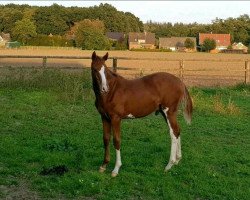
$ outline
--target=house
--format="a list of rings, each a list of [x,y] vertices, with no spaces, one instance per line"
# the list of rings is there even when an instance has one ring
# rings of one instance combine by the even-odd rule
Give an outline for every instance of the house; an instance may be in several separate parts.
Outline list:
[[[4,41],[9,42],[11,40],[10,35],[11,34],[2,32],[1,34],[0,32],[0,35]]]
[[[219,50],[227,49],[230,44],[231,46],[231,38],[230,34],[221,34],[205,33],[199,33],[198,42],[199,40],[199,46],[201,47],[202,43],[203,45],[204,40],[209,38],[210,39],[214,39],[216,42],[216,49]]]
[[[0,47],[4,47],[6,43],[10,41],[10,35],[8,32],[7,34],[2,32],[1,34],[0,32]]]
[[[107,32],[106,35],[110,40],[119,42],[123,42],[125,39],[125,34],[121,32]]]
[[[2,37],[0,35],[0,47],[4,47],[5,45],[5,43]]]
[[[129,49],[129,50],[134,49],[154,49],[156,48],[155,43],[155,33],[145,32],[141,33],[135,32],[130,32],[128,37]]]
[[[196,50],[196,38],[194,37],[171,37],[169,38],[159,38],[159,49],[171,49],[173,51],[184,51],[186,50],[185,46],[185,42],[188,38],[192,40],[194,42],[194,46],[193,50]]]
[[[222,54],[223,53],[239,54],[248,53],[248,47],[247,47],[243,44],[241,42],[237,43],[236,42],[232,44],[233,45],[229,47],[231,48],[221,50]]]
[[[233,43],[232,45],[232,49],[235,50],[240,50],[244,53],[247,53],[248,49],[249,48],[240,42],[238,43]]]

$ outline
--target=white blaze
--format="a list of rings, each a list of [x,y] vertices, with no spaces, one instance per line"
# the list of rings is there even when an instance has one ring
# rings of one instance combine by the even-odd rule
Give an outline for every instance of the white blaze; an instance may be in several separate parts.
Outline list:
[[[104,92],[108,92],[108,88],[107,81],[105,74],[105,66],[102,66],[101,70],[99,71],[101,78],[101,91]]]

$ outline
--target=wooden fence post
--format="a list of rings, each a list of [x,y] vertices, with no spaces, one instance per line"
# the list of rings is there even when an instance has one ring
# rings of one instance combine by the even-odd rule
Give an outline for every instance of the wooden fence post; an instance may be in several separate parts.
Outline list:
[[[116,72],[117,72],[117,58],[113,58],[113,71]]]
[[[249,61],[245,61],[245,84],[248,84],[249,82],[249,73],[250,75],[249,70]]]
[[[180,64],[179,73],[179,77],[183,82],[184,76],[184,61],[182,60],[180,60]]]
[[[43,68],[46,68],[47,66],[47,57],[45,57],[47,56],[43,57]]]

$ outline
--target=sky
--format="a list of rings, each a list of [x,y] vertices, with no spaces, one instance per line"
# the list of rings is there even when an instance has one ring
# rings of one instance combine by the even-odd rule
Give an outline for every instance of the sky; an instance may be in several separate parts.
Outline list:
[[[133,13],[137,17],[139,17],[141,21],[146,22],[150,20],[154,22],[169,22],[174,23],[178,22],[187,23],[192,23],[194,22],[207,24],[212,22],[217,17],[221,19],[225,19],[229,17],[237,17],[241,15],[246,14],[250,15],[250,1],[130,1],[126,0],[120,1],[68,1],[51,1],[47,0],[39,1],[4,1],[0,0],[0,4],[6,4],[10,3],[35,5],[42,6],[48,6],[54,3],[68,7],[73,6],[83,7],[87,7],[97,5],[101,3],[107,3],[112,5],[120,11],[129,12]]]

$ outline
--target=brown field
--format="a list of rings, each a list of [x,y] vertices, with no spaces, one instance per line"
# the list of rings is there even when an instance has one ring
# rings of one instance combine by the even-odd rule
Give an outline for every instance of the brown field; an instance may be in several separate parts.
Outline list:
[[[184,82],[188,85],[202,86],[221,85],[232,85],[237,83],[244,82],[244,77],[245,61],[250,59],[250,54],[229,54],[189,53],[182,53],[150,52],[115,51],[109,51],[110,57],[127,58],[130,59],[118,59],[118,73],[128,78],[132,78],[152,73],[158,71],[163,71],[175,74],[175,75],[179,76],[180,60],[184,60]],[[93,51],[85,51],[77,49],[68,49],[36,48],[33,49],[0,49],[0,55],[22,55],[45,56],[86,56],[90,57]],[[73,68],[90,67],[91,60],[89,59],[82,60],[62,59],[48,59],[48,67],[58,67]],[[26,66],[40,67],[42,64],[42,59],[0,58],[0,67],[11,66],[15,67]],[[107,51],[97,51],[97,55],[104,55]],[[112,60],[110,59],[107,63],[108,66],[112,67]]]

